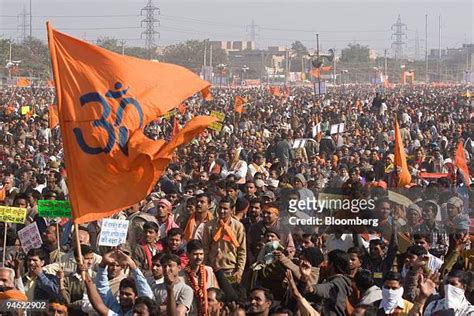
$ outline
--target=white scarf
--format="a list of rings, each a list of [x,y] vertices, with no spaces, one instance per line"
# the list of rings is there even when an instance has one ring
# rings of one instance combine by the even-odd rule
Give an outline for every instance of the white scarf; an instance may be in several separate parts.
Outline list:
[[[381,303],[379,307],[383,307],[385,314],[391,314],[397,308],[395,307],[399,307],[403,308],[404,306],[404,301],[402,297],[404,292],[404,290],[402,286],[400,289],[394,290],[390,289],[382,288],[382,299]]]

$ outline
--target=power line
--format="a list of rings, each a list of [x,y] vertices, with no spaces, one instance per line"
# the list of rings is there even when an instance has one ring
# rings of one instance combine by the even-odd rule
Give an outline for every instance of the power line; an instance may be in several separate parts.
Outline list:
[[[147,6],[141,9],[141,16],[145,11],[145,19],[141,20],[141,27],[145,22],[145,31],[141,32],[141,36],[145,35],[145,48],[149,50],[150,58],[152,57],[152,50],[156,47],[155,40],[155,35],[159,36],[159,32],[155,31],[155,23],[158,23],[160,26],[159,21],[155,17],[155,11],[158,11],[158,14],[160,14],[159,8],[153,5],[152,0],[148,0]]]
[[[252,42],[256,42],[257,30],[259,27],[259,26],[255,24],[254,20],[252,18],[252,21],[250,25],[247,25],[247,30],[250,30],[250,39]]]
[[[135,14],[123,14],[121,15],[35,15],[35,17],[44,18],[104,18],[123,17],[138,17],[141,15]],[[14,15],[0,15],[1,18],[15,18],[18,16]]]
[[[401,18],[398,14],[398,18],[396,23],[392,25],[391,30],[395,29],[395,33],[392,34],[392,39],[394,35],[395,37],[395,42],[392,43],[392,47],[394,47],[395,51],[395,59],[397,60],[403,58],[403,46],[407,43],[403,42],[403,38],[407,39],[406,38],[406,34],[402,31],[407,29],[407,26],[401,22]]]

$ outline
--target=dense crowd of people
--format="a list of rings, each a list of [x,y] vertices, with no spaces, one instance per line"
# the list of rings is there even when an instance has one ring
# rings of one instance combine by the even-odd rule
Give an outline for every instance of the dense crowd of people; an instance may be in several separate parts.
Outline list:
[[[139,203],[116,214],[112,218],[130,221],[126,243],[113,248],[99,245],[101,221],[80,225],[76,233],[70,220],[43,218],[38,215],[38,200],[68,200],[67,167],[64,162],[60,127],[50,128],[48,121],[48,106],[55,101],[53,89],[8,87],[0,89],[0,146],[1,184],[0,205],[27,208],[25,224],[5,223],[0,229],[4,262],[0,272],[0,297],[2,301],[47,301],[48,315],[341,315],[474,315],[473,188],[472,179],[456,165],[456,147],[462,142],[470,176],[474,174],[474,112],[472,100],[465,96],[468,86],[435,87],[428,85],[399,86],[383,91],[373,85],[345,85],[330,88],[324,96],[314,95],[312,87],[281,87],[281,95],[265,87],[213,89],[211,101],[195,96],[187,100],[172,117],[159,119],[146,126],[147,137],[168,140],[176,128],[197,115],[217,111],[226,115],[220,128],[206,130],[189,144],[179,148],[151,194]],[[394,157],[394,119],[399,122],[412,183],[397,188],[399,170]],[[24,253],[17,231],[35,222],[43,239],[41,247]],[[234,112],[234,100],[237,95],[246,100],[244,113]],[[74,235],[80,242],[80,252],[75,248]]]

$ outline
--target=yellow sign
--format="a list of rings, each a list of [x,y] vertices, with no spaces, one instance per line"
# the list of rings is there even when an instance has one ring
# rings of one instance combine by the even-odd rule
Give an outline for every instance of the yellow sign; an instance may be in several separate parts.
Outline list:
[[[24,115],[28,114],[30,111],[30,106],[22,106],[21,109],[21,114]]]
[[[26,215],[27,211],[26,208],[8,207],[4,206],[0,206],[0,222],[8,222],[13,223],[24,224],[26,219]]]
[[[175,107],[173,110],[169,111],[162,116],[165,119],[169,120],[172,116],[176,116],[177,114],[177,110]]]
[[[223,128],[222,122],[216,121],[218,122],[213,122],[209,127],[209,129],[216,130],[214,131],[220,132],[222,130],[222,126]]]
[[[212,123],[208,128],[216,131],[219,132],[221,131],[223,126],[222,122],[223,122],[225,118],[225,114],[221,112],[213,111],[211,111],[211,116],[218,118],[219,121]]]

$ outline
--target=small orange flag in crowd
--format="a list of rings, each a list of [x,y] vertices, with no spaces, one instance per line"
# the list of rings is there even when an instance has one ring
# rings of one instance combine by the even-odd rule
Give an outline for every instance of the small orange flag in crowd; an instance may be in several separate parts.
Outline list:
[[[326,72],[330,71],[332,70],[332,66],[323,66],[322,68],[321,66],[321,71]]]
[[[398,187],[403,187],[411,183],[411,176],[408,167],[403,143],[397,118],[395,117],[394,121],[395,139],[394,165],[402,170],[398,170],[398,176],[399,178],[398,183]]]
[[[47,87],[50,88],[54,88],[54,81],[52,80],[47,80]]]
[[[127,56],[123,56],[56,31],[47,22],[49,46],[56,90],[59,117],[68,177],[68,183],[74,223],[78,224],[96,220],[113,214],[142,200],[149,194],[161,175],[166,169],[176,148],[181,145],[189,142],[217,119],[209,116],[198,116],[193,119],[176,135],[167,143],[163,140],[151,140],[145,136],[144,129],[147,124],[163,115],[192,95],[209,87],[209,83],[200,79],[197,75],[180,66],[164,63],[158,63]]]
[[[234,103],[234,108],[235,112],[241,113],[245,113],[244,104],[247,102],[246,99],[240,96],[235,96]]]
[[[270,86],[269,89],[270,94],[274,96],[280,97],[281,96],[281,92],[279,87],[276,87]]]
[[[209,87],[207,87],[202,90],[202,93],[204,100],[209,101],[215,100],[214,99],[210,91]]]
[[[31,82],[27,79],[23,77],[19,77],[17,80],[16,86],[19,87],[27,87],[31,86]]]
[[[318,68],[313,68],[310,73],[312,74],[310,75],[314,78],[319,78],[320,76],[320,69]]]
[[[174,136],[178,134],[180,130],[180,126],[177,118],[175,117],[177,116],[174,116],[173,121],[173,130],[171,135]]]
[[[57,105],[53,104],[52,104],[48,106],[48,114],[49,126],[52,130],[53,129],[59,124],[58,109]]]
[[[460,141],[457,146],[455,154],[455,166],[461,170],[465,179],[466,183],[466,186],[469,187],[471,183],[466,159],[465,154],[463,143],[464,142]]]
[[[184,116],[186,112],[187,109],[185,104],[184,103],[180,103],[180,104],[177,108],[181,115]]]

